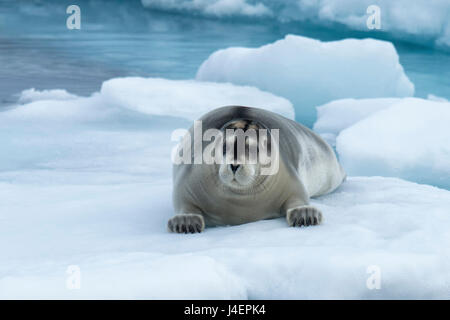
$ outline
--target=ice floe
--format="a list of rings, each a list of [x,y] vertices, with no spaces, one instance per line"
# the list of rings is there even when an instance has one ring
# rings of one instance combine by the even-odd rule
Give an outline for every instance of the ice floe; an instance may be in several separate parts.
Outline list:
[[[289,99],[294,105],[296,112],[297,120],[312,126],[316,114],[315,106],[334,100],[344,98],[406,97],[414,94],[414,86],[405,74],[393,45],[389,42],[370,39],[359,40],[355,39],[347,39],[339,41],[325,42],[300,36],[288,35],[283,39],[258,48],[228,48],[214,52],[198,69],[196,79],[204,81],[229,82],[240,85],[251,85]]]
[[[318,119],[313,128],[324,136],[332,145],[335,139],[336,148],[341,162],[349,175],[368,175],[393,176],[446,188],[450,188],[450,120],[450,103],[444,100],[429,100],[417,98],[406,98],[402,99],[363,99],[359,100],[345,99],[332,102],[318,108]]]

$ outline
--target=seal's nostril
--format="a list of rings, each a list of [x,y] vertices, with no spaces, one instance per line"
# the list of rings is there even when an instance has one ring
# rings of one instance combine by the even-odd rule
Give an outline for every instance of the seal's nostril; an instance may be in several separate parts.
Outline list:
[[[239,165],[236,165],[230,164],[230,167],[234,174],[236,172],[239,167]]]

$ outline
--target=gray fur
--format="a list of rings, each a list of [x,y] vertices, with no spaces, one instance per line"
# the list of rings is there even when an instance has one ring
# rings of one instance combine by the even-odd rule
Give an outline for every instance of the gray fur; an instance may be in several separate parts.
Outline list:
[[[254,184],[240,188],[231,188],[219,179],[219,165],[195,164],[173,165],[173,202],[176,216],[169,220],[168,229],[174,232],[202,232],[205,226],[236,225],[260,220],[285,216],[290,226],[306,226],[320,224],[322,220],[322,213],[317,209],[309,205],[309,198],[332,192],[345,180],[345,172],[338,162],[335,154],[331,147],[320,137],[309,129],[296,122],[262,109],[238,106],[230,106],[213,110],[201,118],[204,131],[210,128],[222,129],[225,124],[243,119],[249,119],[253,123],[269,129],[279,129],[280,164],[278,173],[272,176],[256,177]],[[201,223],[200,231],[194,227]],[[193,138],[193,127],[190,132]],[[208,143],[203,142],[203,148]]]

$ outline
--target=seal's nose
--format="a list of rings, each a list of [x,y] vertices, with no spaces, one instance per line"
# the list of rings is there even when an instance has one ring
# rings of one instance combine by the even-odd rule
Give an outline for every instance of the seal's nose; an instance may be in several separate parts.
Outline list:
[[[237,165],[230,164],[230,167],[234,174],[236,172],[240,165],[239,164]]]

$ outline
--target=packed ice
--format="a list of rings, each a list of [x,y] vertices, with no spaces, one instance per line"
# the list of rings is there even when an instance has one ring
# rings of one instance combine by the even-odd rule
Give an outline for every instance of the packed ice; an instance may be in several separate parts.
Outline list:
[[[141,0],[143,5],[148,8],[174,12],[182,12],[219,18],[227,18],[231,17],[276,19],[281,22],[303,22],[335,28],[342,26],[355,30],[369,32],[374,30],[368,28],[367,24],[374,12],[370,7],[375,6],[379,9],[380,21],[379,31],[392,38],[423,44],[427,44],[448,50],[450,46],[450,23],[448,16],[450,9],[450,2],[446,0],[435,0],[431,2],[426,0],[417,0],[413,2],[406,0],[350,0],[345,1],[331,0],[312,1],[308,0],[261,0],[257,1],[241,0],[173,0],[169,1],[153,0]]]
[[[334,101],[322,106],[318,107],[318,119],[314,126],[315,130],[324,136],[331,144],[335,144],[340,160],[349,175],[384,176],[393,176],[450,189],[450,129],[448,125],[450,121],[450,102],[437,98],[430,99],[411,98],[395,99],[390,98],[368,99],[346,99]]]
[[[40,92],[36,90],[22,93],[21,102],[0,113],[0,144],[2,148],[0,180],[0,298],[114,298],[255,299],[348,298],[367,299],[390,298],[449,298],[450,274],[449,224],[450,191],[389,177],[349,177],[335,193],[311,200],[324,214],[324,224],[316,227],[290,229],[283,218],[235,226],[211,228],[200,234],[191,235],[167,233],[166,222],[173,214],[171,199],[172,186],[170,152],[177,142],[171,140],[171,132],[178,128],[187,128],[198,115],[219,106],[238,103],[260,106],[293,118],[293,107],[287,100],[251,87],[192,81],[174,81],[161,79],[122,78],[105,81],[100,91],[86,98],[59,91]],[[391,160],[380,157],[383,153],[405,166],[432,163],[442,176],[449,153],[444,144],[448,139],[448,103],[416,99],[381,99],[383,107],[375,107],[377,100],[361,104],[363,111],[353,116],[356,106],[338,109],[354,118],[335,116],[333,108],[324,107],[319,122],[323,131],[337,134],[337,149],[344,164],[353,176],[352,157],[365,162],[370,154],[379,159],[381,169]],[[369,154],[363,143],[369,144],[374,152]],[[419,154],[421,148],[430,154]]]

